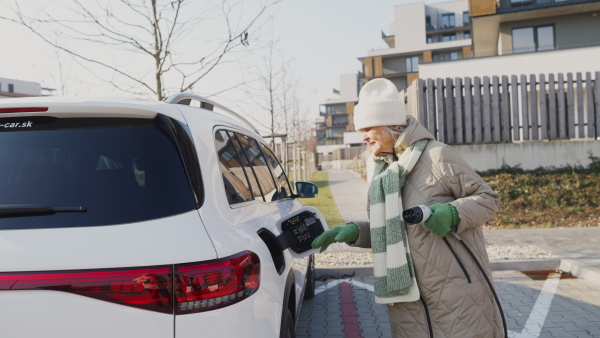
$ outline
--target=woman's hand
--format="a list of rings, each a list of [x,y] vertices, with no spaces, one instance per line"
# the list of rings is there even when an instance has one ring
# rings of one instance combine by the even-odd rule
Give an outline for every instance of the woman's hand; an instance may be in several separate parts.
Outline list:
[[[325,251],[329,245],[335,242],[342,242],[349,243],[354,242],[358,239],[359,235],[359,229],[357,225],[353,223],[348,223],[342,226],[337,226],[330,229],[326,231],[315,239],[311,244],[312,248],[321,248],[320,252]]]
[[[430,206],[432,214],[428,220],[423,225],[430,231],[440,237],[444,237],[451,229],[453,226],[457,226],[460,222],[460,219],[458,215],[458,212],[454,206],[450,204],[435,204]]]

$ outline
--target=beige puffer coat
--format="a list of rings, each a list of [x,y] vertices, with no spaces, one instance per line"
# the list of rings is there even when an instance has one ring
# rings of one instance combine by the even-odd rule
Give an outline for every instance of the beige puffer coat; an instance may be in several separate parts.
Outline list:
[[[455,237],[449,234],[445,237],[454,252],[454,255],[445,241],[429,231],[422,225],[409,225],[407,229],[408,240],[414,264],[421,300],[407,303],[397,303],[387,306],[393,337],[450,337],[454,338],[473,337],[491,338],[504,336],[501,315],[489,286],[473,259]],[[456,232],[466,242],[481,264],[492,284],[492,276],[481,225],[490,220],[499,207],[500,198],[464,160],[458,152],[449,146],[433,140],[433,136],[413,118],[409,117],[406,129],[394,146],[397,157],[411,144],[422,139],[430,139],[419,160],[407,178],[402,191],[403,208],[421,205],[431,205],[437,203],[450,203],[456,207],[461,220]],[[359,239],[352,245],[371,248],[369,222],[356,222],[359,226]],[[466,272],[460,267],[459,259]]]

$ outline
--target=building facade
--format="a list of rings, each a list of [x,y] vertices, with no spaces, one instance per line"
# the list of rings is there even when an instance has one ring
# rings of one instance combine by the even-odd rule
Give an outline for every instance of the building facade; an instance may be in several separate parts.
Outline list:
[[[338,98],[328,100],[320,105],[320,115],[324,118],[323,122],[317,123],[317,143],[318,152],[323,153],[331,152],[331,150],[344,146],[344,133],[349,132],[354,132],[353,116],[354,112],[354,107],[358,101],[358,93],[360,89],[360,83],[357,74],[346,74],[340,76],[340,90],[333,90],[338,96]]]
[[[449,62],[421,64],[419,78],[445,78],[483,76],[488,76],[571,73],[583,73],[600,71],[600,26],[600,0],[472,0],[469,5],[471,14],[473,50],[474,58]]]
[[[471,25],[467,0],[463,0],[429,5],[418,3],[394,6],[394,23],[390,24],[389,35],[382,33],[382,37],[389,47],[388,49],[370,51],[367,56],[359,58],[363,65],[360,80],[365,83],[374,78],[386,78],[394,82],[399,91],[406,89],[415,79],[419,78],[419,70],[420,64],[449,60],[456,60],[471,57]]]
[[[43,89],[39,83],[5,78],[0,78],[0,98],[15,98],[20,97],[43,96]]]
[[[600,1],[594,0],[470,0],[470,7],[473,30],[473,48],[475,57],[491,56],[576,48],[600,45]]]

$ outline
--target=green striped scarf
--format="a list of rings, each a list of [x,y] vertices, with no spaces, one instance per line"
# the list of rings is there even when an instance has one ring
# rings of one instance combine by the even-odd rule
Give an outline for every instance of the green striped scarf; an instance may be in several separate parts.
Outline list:
[[[374,292],[377,303],[385,303],[408,302],[418,300],[419,296],[414,270],[407,240],[406,225],[402,218],[401,213],[403,209],[401,191],[407,176],[417,162],[427,143],[426,139],[415,142],[401,154],[399,160],[389,165],[384,161],[377,161],[370,191],[370,216],[371,240],[374,262]]]

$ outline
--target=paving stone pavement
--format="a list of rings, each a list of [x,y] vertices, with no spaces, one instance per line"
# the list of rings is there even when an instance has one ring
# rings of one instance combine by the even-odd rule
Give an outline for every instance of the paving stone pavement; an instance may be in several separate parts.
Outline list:
[[[497,293],[506,316],[509,337],[514,338],[559,337],[563,338],[572,337],[582,338],[587,337],[600,337],[600,292],[598,285],[582,279],[562,279],[543,276],[529,276],[518,271],[495,271],[493,275]],[[367,276],[342,279],[332,279],[317,282],[317,293],[313,299],[304,301],[296,328],[296,334],[298,338],[361,337],[369,338],[374,337],[391,338],[391,334],[386,306],[375,303],[372,290],[373,278]],[[351,289],[352,293],[345,291]]]

